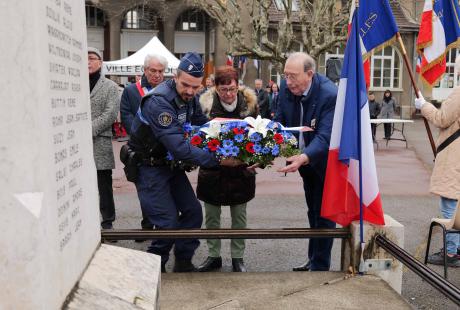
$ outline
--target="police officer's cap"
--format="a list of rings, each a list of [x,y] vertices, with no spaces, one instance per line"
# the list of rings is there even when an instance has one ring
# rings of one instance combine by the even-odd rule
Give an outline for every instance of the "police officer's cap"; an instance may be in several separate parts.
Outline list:
[[[202,62],[202,59],[200,55],[194,52],[189,52],[183,56],[180,61],[179,67],[177,68],[182,71],[195,77],[203,77],[204,75],[204,66]]]

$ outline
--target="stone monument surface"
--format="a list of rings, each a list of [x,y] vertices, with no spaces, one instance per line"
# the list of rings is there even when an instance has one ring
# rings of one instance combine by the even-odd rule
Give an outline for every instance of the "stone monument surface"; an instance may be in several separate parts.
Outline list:
[[[99,216],[96,171],[93,159],[86,44],[85,3],[80,0],[22,0],[18,1],[2,1],[0,5],[1,53],[3,61],[0,77],[0,99],[2,110],[0,117],[0,226],[2,230],[0,239],[0,309],[59,309],[92,258],[100,240]]]

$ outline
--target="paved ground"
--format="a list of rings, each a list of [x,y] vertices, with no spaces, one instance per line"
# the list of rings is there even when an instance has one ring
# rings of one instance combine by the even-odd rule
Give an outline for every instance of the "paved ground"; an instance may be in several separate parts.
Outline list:
[[[413,124],[406,125],[405,132],[410,145],[406,150],[404,142],[390,141],[388,147],[380,139],[376,157],[380,188],[385,213],[389,214],[405,226],[405,249],[420,259],[424,252],[429,220],[438,215],[438,197],[428,194],[430,173],[432,168],[432,156],[422,121],[417,121]],[[258,174],[256,198],[248,204],[248,221],[251,228],[304,227],[306,223],[306,209],[300,179],[297,174],[284,175],[276,172],[276,167],[262,171]],[[293,266],[304,261],[308,241],[300,240],[247,240],[245,259],[249,271],[255,272],[282,271],[290,271]],[[455,305],[409,270],[405,270],[403,278],[403,289],[402,296],[417,309],[458,309]],[[134,186],[125,181],[119,163],[114,175],[114,181],[117,215],[116,228],[140,228],[140,215],[139,204]],[[224,239],[222,249],[224,264],[223,272],[231,271],[231,261],[229,255],[229,241]],[[340,240],[334,242],[332,270],[339,270],[340,252]],[[145,251],[149,243],[134,243],[134,241],[120,241],[118,245]],[[207,257],[205,241],[203,241],[194,258],[194,262],[198,264]],[[448,277],[455,285],[460,286],[460,270],[450,268]],[[223,208],[223,226],[229,227],[229,208]],[[431,247],[436,250],[441,246],[438,238]],[[193,184],[196,179],[196,171],[189,175]],[[383,136],[383,128],[379,127],[377,137]],[[441,267],[431,266],[435,271],[442,273]],[[282,166],[284,161],[276,161],[275,166]],[[167,269],[171,270],[172,260],[167,264]],[[115,147],[119,148],[121,143],[114,142]]]
[[[362,309],[369,308],[374,310],[399,309],[411,309],[410,305],[405,301],[380,278],[372,276],[363,276],[348,278],[344,277],[342,273],[333,272],[297,273],[291,272],[253,273],[201,273],[179,274],[169,273],[162,276],[162,296],[160,302],[162,310],[197,309],[243,309],[247,310],[286,309],[292,310],[317,309]]]

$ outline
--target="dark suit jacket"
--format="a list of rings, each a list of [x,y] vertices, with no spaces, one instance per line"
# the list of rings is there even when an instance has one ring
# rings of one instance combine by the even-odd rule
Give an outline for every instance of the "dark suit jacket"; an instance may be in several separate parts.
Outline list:
[[[120,106],[120,112],[121,120],[128,134],[131,134],[131,128],[133,121],[135,117],[141,101],[141,96],[137,88],[136,83],[132,83],[125,88],[122,94]],[[143,76],[141,82],[141,87],[150,87],[150,86],[145,76]]]
[[[269,95],[264,89],[258,90],[260,91],[255,90],[259,107],[259,111],[260,115],[264,118],[269,118]]]
[[[301,101],[303,108],[303,126],[307,126],[312,127],[315,131],[303,133],[305,146],[302,152],[309,157],[310,163],[304,168],[307,170],[313,169],[316,174],[324,181],[331,133],[337,94],[337,88],[335,84],[323,75],[315,73],[312,80],[311,88],[307,97],[303,97]],[[275,120],[288,127],[300,126],[300,105],[298,102],[299,98],[293,95],[287,87],[286,81],[282,80],[279,95],[279,103]]]

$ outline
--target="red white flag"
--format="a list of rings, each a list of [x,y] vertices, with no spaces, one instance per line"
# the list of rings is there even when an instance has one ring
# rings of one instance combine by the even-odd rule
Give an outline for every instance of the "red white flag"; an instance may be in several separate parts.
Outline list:
[[[456,46],[459,42],[460,32],[460,26],[459,19],[460,9],[457,1],[437,0],[439,1],[425,0],[424,8],[421,18],[419,34],[417,41],[417,50],[419,54],[419,64],[417,64],[417,70],[420,74],[424,83],[428,86],[431,87],[438,82],[446,71],[446,54],[449,49]]]
[[[226,64],[228,66],[233,66],[233,57],[231,55],[227,55],[227,59]]]

